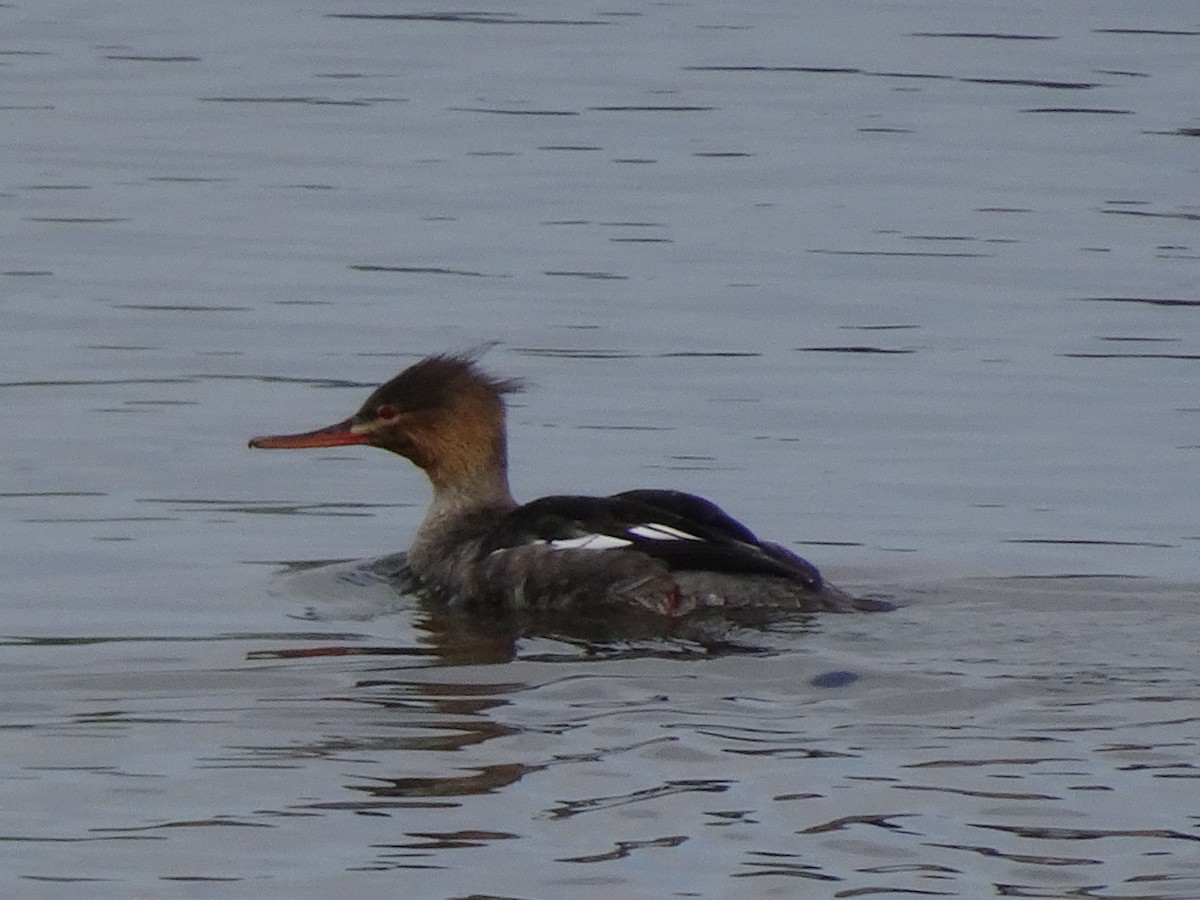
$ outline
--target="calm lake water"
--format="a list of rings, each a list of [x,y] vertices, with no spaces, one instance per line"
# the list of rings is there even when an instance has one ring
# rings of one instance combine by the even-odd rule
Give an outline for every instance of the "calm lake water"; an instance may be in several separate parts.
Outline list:
[[[1200,898],[1200,667],[1196,662],[1200,479],[1200,13],[1193,2],[667,3],[437,6],[373,2],[15,2],[0,7],[0,321],[0,396],[4,404],[0,595],[0,885],[5,896],[38,898],[617,897],[977,897]],[[249,435],[328,425],[418,356],[492,343],[486,366],[531,382],[510,413],[514,486],[520,497],[653,486],[697,491],[819,564],[835,583],[900,603],[898,611],[710,633],[684,629],[653,636],[518,632],[421,608],[380,577],[373,561],[406,547],[429,495],[419,471],[374,450],[252,453]]]

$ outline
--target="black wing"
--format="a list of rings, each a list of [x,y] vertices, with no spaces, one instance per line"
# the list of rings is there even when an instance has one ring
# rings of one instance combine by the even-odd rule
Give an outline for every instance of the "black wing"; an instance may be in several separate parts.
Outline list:
[[[808,561],[777,544],[760,541],[751,530],[709,500],[686,492],[654,489],[637,489],[616,494],[615,497],[633,499],[653,508],[666,511],[698,525],[705,533],[706,540],[732,541],[739,548],[738,561],[750,568],[721,569],[725,571],[761,572],[765,574],[780,574],[798,578],[814,590],[821,588],[823,581],[818,569]],[[700,568],[716,568],[710,565]]]
[[[750,530],[706,499],[682,492],[662,490],[635,490],[607,497],[562,495],[542,498],[511,511],[488,535],[480,546],[483,554],[540,541],[561,548],[605,549],[627,547],[660,560],[671,569],[779,576],[798,580],[814,591],[823,585],[818,570],[806,561],[775,544],[760,542]]]

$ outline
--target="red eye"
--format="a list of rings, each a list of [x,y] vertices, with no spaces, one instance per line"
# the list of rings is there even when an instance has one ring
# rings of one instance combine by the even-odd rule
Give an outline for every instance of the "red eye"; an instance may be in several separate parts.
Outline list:
[[[393,405],[382,405],[377,410],[377,416],[380,420],[389,421],[396,418],[399,413]]]

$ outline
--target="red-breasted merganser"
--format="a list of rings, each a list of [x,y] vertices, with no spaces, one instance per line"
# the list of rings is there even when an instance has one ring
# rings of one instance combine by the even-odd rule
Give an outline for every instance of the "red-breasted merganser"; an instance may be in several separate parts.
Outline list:
[[[522,381],[489,376],[469,355],[436,355],[421,360],[375,390],[358,412],[343,422],[311,432],[253,438],[248,445],[258,448],[305,448],[368,444],[402,455],[426,472],[433,488],[433,500],[408,552],[409,568],[425,594],[455,606],[519,609],[561,609],[579,606],[641,607],[674,618],[701,607],[769,607],[806,612],[888,608],[877,600],[859,600],[824,582],[815,566],[777,544],[765,542],[708,500],[679,491],[643,489],[602,497],[568,495],[544,497],[524,505],[516,504],[508,487],[505,395],[522,389]]]

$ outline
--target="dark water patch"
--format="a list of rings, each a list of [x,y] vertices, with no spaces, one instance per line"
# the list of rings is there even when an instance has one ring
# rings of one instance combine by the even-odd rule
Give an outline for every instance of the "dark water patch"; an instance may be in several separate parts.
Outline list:
[[[349,517],[372,518],[374,512],[357,510],[355,504],[343,504],[321,503],[288,505],[284,504],[273,505],[265,504],[248,504],[220,508],[222,512],[246,514],[285,515],[329,517]],[[317,458],[340,458],[327,456]]]
[[[871,331],[880,331],[903,330],[919,329],[922,326],[914,324],[881,324],[877,325],[866,324],[862,325],[842,325],[837,327],[842,330]]]
[[[471,774],[448,776],[379,778],[378,783],[370,786],[348,785],[348,789],[363,792],[375,797],[416,797],[420,798],[435,797],[478,796],[497,793],[518,783],[527,775],[544,770],[548,764],[534,765],[515,763],[500,763],[492,765],[480,766],[470,770]]]
[[[1200,360],[1200,354],[1137,353],[1109,353],[1087,352],[1068,352],[1057,354],[1060,358],[1090,359],[1169,359],[1189,361]]]
[[[1072,82],[1031,79],[977,78],[960,77],[955,80],[965,83],[1012,86],[1035,87],[1063,90],[1086,90],[1102,86],[1098,83],[1088,82]]]
[[[930,785],[911,785],[897,784],[894,789],[900,790],[923,791],[936,792],[989,799],[1021,801],[1038,800],[1056,801],[1064,799],[1060,796],[1037,793],[973,790]]]
[[[1156,248],[1155,258],[1161,259],[1200,260],[1200,254],[1176,252],[1187,248],[1165,246]]]
[[[908,240],[931,241],[948,241],[971,242],[979,239],[970,236],[952,235],[903,235],[901,239]]]
[[[1006,853],[990,847],[956,844],[930,843],[926,846],[973,852],[986,857],[1001,859],[1028,865],[1061,866],[1099,865],[1104,863],[1099,859],[1035,855],[1029,854]],[[1039,890],[1038,894],[1024,896],[1048,896]],[[1045,799],[1057,800],[1062,798],[1046,797]],[[1034,799],[1038,799],[1040,795],[1030,795]],[[1087,896],[1071,891],[1076,896]],[[1009,896],[1023,896],[1020,894],[1009,894]]]
[[[547,270],[542,273],[547,276],[580,278],[590,280],[629,280],[629,276],[605,272],[591,271]]]
[[[111,308],[116,309],[161,312],[240,312],[249,311],[252,307],[240,306],[211,305],[165,304],[149,304],[111,303]]]
[[[285,96],[209,96],[197,98],[203,102],[212,102],[236,104],[312,105],[317,106],[345,106],[366,107],[373,104],[361,99],[343,100],[310,96]]]
[[[596,106],[586,107],[589,111],[612,112],[704,112],[716,110],[718,107],[708,106],[684,105],[658,105],[649,104],[645,105],[622,105]]]
[[[136,406],[185,406],[200,405],[200,401],[188,400],[171,400],[162,399],[158,400],[128,400],[123,402],[127,405]]]
[[[711,464],[704,464],[682,462],[669,464],[646,464],[646,469],[675,472],[730,472],[741,471],[740,467]]]
[[[1101,572],[1091,573],[1064,573],[1041,575],[1022,575],[1002,576],[997,580],[1006,581],[1036,581],[1040,580],[1053,581],[1064,581],[1094,579],[1108,579],[1139,580],[1148,577],[1144,576]]]
[[[577,19],[529,18],[513,13],[500,13],[465,11],[461,12],[383,13],[335,13],[325,14],[329,18],[355,20],[381,21],[423,22],[460,24],[581,26],[608,25],[612,23],[599,19]]]
[[[223,183],[235,181],[236,179],[230,177],[204,176],[150,176],[145,181],[152,182],[185,183]]]
[[[190,819],[166,821],[148,825],[113,828],[96,828],[100,832],[110,832],[123,833],[152,831],[160,829],[208,827],[265,828],[276,827],[267,823],[246,821],[220,816],[206,819]]]
[[[668,227],[663,223],[647,221],[637,221],[631,220],[629,221],[602,221],[597,224],[603,227],[638,228],[663,228]]]
[[[809,683],[815,687],[826,688],[838,688],[847,686],[860,680],[860,675],[854,672],[842,670],[834,670],[812,677]],[[851,754],[831,754],[827,751],[823,751],[824,755],[849,756]]]
[[[299,631],[295,632],[231,632],[208,635],[131,635],[127,634],[109,635],[43,636],[0,635],[0,646],[56,647],[125,644],[182,643],[260,642],[264,641],[293,642],[300,641],[327,642],[335,640],[358,641],[369,639],[367,635],[350,632],[344,633]]]
[[[152,62],[161,63],[189,63],[202,61],[202,58],[197,56],[166,56],[144,55],[127,55],[113,54],[102,57],[107,60],[122,61]]]
[[[657,358],[746,358],[761,357],[763,353],[755,351],[674,351],[655,354]]]
[[[1082,759],[1074,757],[1000,757],[998,758],[964,759],[939,759],[903,765],[899,768],[912,769],[976,768],[987,766],[1032,766],[1050,762],[1080,763]]]
[[[205,510],[232,513],[304,515],[369,515],[369,511],[379,509],[395,509],[415,506],[417,504],[403,503],[335,502],[297,503],[293,501],[195,498],[137,498],[136,503],[169,505],[182,512]]]
[[[93,186],[80,184],[31,184],[17,186],[17,190],[60,191],[91,190]]]
[[[905,36],[920,37],[974,39],[1024,41],[1044,41],[1057,40],[1059,36],[1032,34],[993,32],[914,32]]]
[[[69,380],[39,380],[4,382],[0,382],[0,388],[49,387],[106,386],[115,385],[151,385],[174,384],[193,384],[198,379],[190,377],[180,377],[178,378],[149,378]]]
[[[1200,36],[1200,31],[1186,30],[1136,28],[1103,28],[1099,29],[1093,29],[1093,33],[1108,34],[1141,35],[1176,36]]]
[[[629,359],[638,358],[639,354],[618,350],[559,348],[512,347],[511,352],[521,355],[536,357],[574,359]]]
[[[648,244],[667,244],[674,243],[673,239],[665,238],[645,238],[623,237],[609,238],[610,242],[619,243]]]
[[[684,66],[683,71],[740,72],[796,73],[817,74],[861,74],[863,70],[856,67],[835,67],[784,65],[706,65],[702,66]]]
[[[1191,137],[1200,137],[1200,128],[1186,127],[1168,131],[1147,132],[1154,134],[1164,134]]]
[[[712,151],[708,152],[697,152],[690,154],[694,157],[701,158],[715,158],[719,159],[726,158],[741,158],[755,156],[752,153],[739,151]]]
[[[467,151],[465,155],[468,157],[478,157],[487,158],[496,157],[503,158],[516,157],[522,155],[514,151],[506,151],[492,150],[490,151]]]
[[[53,104],[0,104],[0,111],[52,111],[57,108]]]
[[[577,430],[597,430],[627,432],[666,432],[674,430],[672,426],[634,425],[600,424],[581,424],[574,426]]]
[[[983,207],[974,209],[975,212],[996,213],[1032,213],[1033,209],[1029,208],[1013,207]]]
[[[548,818],[555,820],[564,820],[581,814],[639,804],[678,794],[698,792],[703,793],[724,793],[735,783],[731,781],[712,779],[695,779],[691,780],[668,781],[658,786],[635,791],[624,794],[569,801],[560,801],[558,806],[548,811]]]
[[[127,352],[142,351],[153,351],[163,349],[159,346],[147,345],[119,345],[94,344],[90,345],[81,345],[81,349],[94,350],[101,350]]]
[[[411,274],[440,275],[447,275],[471,277],[509,277],[501,275],[491,275],[477,271],[435,266],[402,266],[367,264],[352,264],[347,267],[352,270],[366,272],[381,272]]]
[[[581,115],[578,111],[570,110],[528,109],[469,107],[448,107],[448,111],[478,113],[499,115],[526,116],[564,117]]]
[[[542,145],[535,148],[539,150],[550,151],[567,151],[594,152],[603,150],[604,148],[598,145]]]
[[[887,830],[913,833],[891,820],[901,818],[910,818],[916,815],[912,813],[893,813],[876,815],[853,815],[841,817],[800,830],[796,834],[819,834],[846,830],[851,827],[861,825],[867,825]]]
[[[618,164],[654,164],[658,162],[656,159],[651,158],[629,157],[619,157],[611,159],[611,162]]]
[[[840,250],[824,248],[807,248],[805,252],[828,255],[850,256],[889,257],[934,258],[992,258],[994,254],[979,252],[894,251],[868,250]]]
[[[144,522],[159,521],[179,521],[177,517],[154,516],[126,516],[124,517],[48,517],[20,519],[21,524],[83,524]]]
[[[450,849],[471,848],[484,846],[491,842],[524,837],[515,833],[469,829],[464,829],[450,832],[406,832],[407,837],[419,838],[417,842],[375,845],[383,848],[410,849]]]
[[[1193,307],[1200,308],[1200,300],[1165,298],[1135,297],[1086,297],[1078,299],[1087,302],[1118,303],[1133,303],[1167,307]]]
[[[1187,221],[1200,221],[1200,214],[1179,212],[1169,213],[1127,209],[1103,209],[1099,211],[1104,214],[1135,216],[1149,218],[1174,219],[1179,219]]]
[[[1021,837],[1048,840],[1092,840],[1115,837],[1130,837],[1177,840],[1200,842],[1200,835],[1193,835],[1169,829],[1090,829],[1020,825],[1016,826],[987,824],[983,823],[967,823],[972,827],[1005,832]]]
[[[125,217],[83,217],[24,217],[22,221],[53,224],[107,224],[122,223],[130,220]]]
[[[51,270],[7,270],[1,274],[12,277],[39,277],[50,276],[54,274]]]
[[[338,558],[326,558],[322,559],[291,560],[269,559],[248,559],[239,561],[244,565],[265,566],[277,568],[282,575],[294,574],[316,570],[331,566],[338,566],[358,562],[354,559]]]
[[[342,657],[404,657],[425,658],[436,657],[441,654],[434,648],[370,646],[325,645],[316,647],[302,648],[286,648],[267,650],[251,651],[246,654],[247,660],[281,660],[314,659]]]
[[[13,498],[37,498],[60,497],[101,497],[108,496],[107,492],[89,491],[31,491],[27,492],[0,492],[0,499]]]
[[[875,354],[898,355],[911,354],[916,351],[909,349],[887,348],[868,345],[833,345],[831,346],[814,346],[793,348],[799,352],[819,352],[865,354]]]
[[[333,305],[333,301],[323,300],[289,299],[291,300],[282,300],[272,301],[272,305],[287,306],[326,306]]]
[[[891,71],[863,71],[862,74],[870,76],[909,79],[940,80],[953,80],[953,76],[938,74],[913,72]]]
[[[910,134],[915,133],[913,129],[883,127],[863,127],[856,130],[861,133],[875,133],[898,134]]]
[[[586,863],[607,862],[627,858],[636,850],[652,848],[669,848],[679,846],[689,839],[687,835],[675,835],[665,837],[637,840],[617,841],[613,850],[607,852],[573,857],[558,857],[555,862]]]
[[[800,855],[775,851],[747,851],[747,855],[754,858],[741,863],[742,866],[754,870],[731,873],[728,877],[735,878],[766,877],[774,878],[787,877],[826,882],[841,882],[843,877],[824,873],[819,865],[790,860],[800,860]],[[852,896],[844,891],[833,896]],[[872,888],[870,892],[875,893],[876,889]]]
[[[1122,541],[1099,539],[1064,539],[1031,538],[1027,539],[1006,539],[1003,543],[1018,544],[1091,546],[1138,547],[1168,549],[1176,549],[1178,545],[1156,542],[1134,541]]]
[[[179,383],[189,383],[193,381],[216,380],[251,381],[267,384],[300,384],[318,388],[351,388],[355,389],[372,388],[378,387],[378,382],[368,382],[344,379],[296,377],[256,374],[216,373],[190,375],[187,380]]]
[[[1052,113],[1075,114],[1116,115],[1129,115],[1134,114],[1134,110],[1103,108],[1065,107],[1040,107],[1021,109],[1022,113]]]

